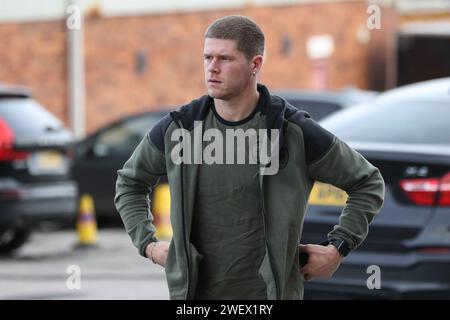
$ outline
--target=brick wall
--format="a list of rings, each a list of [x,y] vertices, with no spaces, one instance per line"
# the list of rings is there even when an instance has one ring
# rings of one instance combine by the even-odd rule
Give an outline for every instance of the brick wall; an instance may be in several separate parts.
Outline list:
[[[128,114],[182,104],[204,94],[202,51],[203,47],[203,34],[207,26],[214,20],[227,14],[240,14],[249,16],[257,22],[266,34],[267,44],[267,54],[260,80],[271,88],[307,88],[311,86],[312,65],[306,54],[306,41],[310,35],[329,34],[335,39],[335,51],[327,63],[329,89],[334,89],[349,85],[372,89],[384,89],[384,61],[386,53],[386,40],[392,33],[393,24],[390,19],[383,19],[383,29],[371,31],[369,44],[358,42],[357,29],[365,27],[367,18],[365,1],[343,3],[329,3],[271,7],[250,7],[239,10],[213,11],[194,13],[108,18],[104,18],[96,14],[87,17],[85,21],[85,44],[87,131],[91,132],[103,125]],[[11,83],[20,83],[30,86],[36,93],[36,98],[64,121],[68,123],[66,76],[66,44],[64,23],[46,23],[0,24],[0,38],[7,40],[0,43],[0,81]],[[289,39],[292,48],[287,54],[283,54],[283,37]]]
[[[67,90],[66,81],[67,77],[66,64],[66,35],[65,22],[42,22],[41,23],[5,24],[0,24],[0,83],[26,85],[31,89],[36,99],[43,104],[54,114],[65,123],[69,122],[67,104]]]

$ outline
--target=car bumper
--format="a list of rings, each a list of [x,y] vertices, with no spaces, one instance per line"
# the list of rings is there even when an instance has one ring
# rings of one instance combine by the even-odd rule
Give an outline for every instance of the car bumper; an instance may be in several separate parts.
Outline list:
[[[305,283],[305,299],[434,299],[450,299],[450,256],[446,254],[434,254],[414,253],[396,254],[362,253],[353,252],[346,258],[332,278],[327,280],[317,279]],[[369,266],[379,266],[379,275],[375,275],[376,271]],[[378,276],[379,283],[375,283]]]
[[[28,185],[16,185],[12,188],[3,188],[0,192],[0,226],[4,227],[25,226],[33,226],[38,223],[44,221],[63,222],[69,222],[74,219],[77,208],[78,191],[76,183],[71,182],[64,182]]]

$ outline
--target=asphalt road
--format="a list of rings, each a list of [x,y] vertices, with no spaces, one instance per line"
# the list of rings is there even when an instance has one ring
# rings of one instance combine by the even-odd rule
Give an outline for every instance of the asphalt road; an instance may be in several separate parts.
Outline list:
[[[78,241],[75,231],[39,232],[33,234],[30,241],[18,250],[13,256],[5,257],[0,257],[0,299],[137,299],[170,299],[165,279],[164,269],[139,256],[128,235],[121,229],[99,229],[97,248],[89,249],[74,249]]]

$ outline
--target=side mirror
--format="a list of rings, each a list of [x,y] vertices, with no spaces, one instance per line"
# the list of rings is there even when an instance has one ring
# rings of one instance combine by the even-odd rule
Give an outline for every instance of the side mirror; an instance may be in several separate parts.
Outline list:
[[[97,158],[106,156],[110,154],[110,150],[108,146],[103,144],[95,144],[88,150],[91,155],[91,157],[93,157]]]

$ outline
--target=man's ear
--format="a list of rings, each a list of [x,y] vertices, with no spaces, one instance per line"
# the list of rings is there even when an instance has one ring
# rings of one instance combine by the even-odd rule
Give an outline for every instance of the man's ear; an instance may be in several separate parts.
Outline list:
[[[252,62],[252,71],[255,72],[259,72],[260,68],[261,69],[263,62],[263,56],[261,55],[257,55],[253,57]]]

